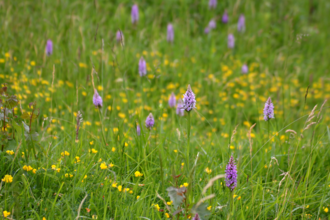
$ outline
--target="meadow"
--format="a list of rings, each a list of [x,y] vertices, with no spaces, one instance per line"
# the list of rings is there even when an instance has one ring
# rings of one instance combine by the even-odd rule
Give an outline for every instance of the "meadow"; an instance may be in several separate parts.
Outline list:
[[[325,0],[266,0],[262,1],[250,0],[169,0],[165,1],[95,0],[91,1],[67,0],[1,0],[0,5],[0,109],[0,219],[195,219],[330,219],[330,157],[329,146],[330,138],[329,121],[330,79],[329,75],[330,3]]]

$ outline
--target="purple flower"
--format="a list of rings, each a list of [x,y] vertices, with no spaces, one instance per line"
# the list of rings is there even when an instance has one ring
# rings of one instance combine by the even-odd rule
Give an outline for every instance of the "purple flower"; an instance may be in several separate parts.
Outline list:
[[[232,191],[236,188],[237,184],[237,170],[233,156],[231,156],[229,161],[226,167],[225,174],[226,172],[226,186]]]
[[[264,115],[264,120],[267,121],[273,118],[274,118],[274,106],[272,102],[270,97],[269,97],[265,104],[264,111],[263,109]]]
[[[168,103],[171,108],[174,107],[175,107],[176,103],[176,98],[174,93],[172,92],[169,98]]]
[[[146,127],[149,129],[150,129],[154,126],[155,120],[154,122],[154,118],[152,114],[153,113],[150,113],[147,118],[145,122]]]
[[[224,24],[228,23],[229,18],[226,10],[225,11],[222,17],[222,21]]]
[[[204,33],[207,34],[209,33],[210,29],[211,28],[207,27],[204,29]]]
[[[228,48],[234,48],[235,42],[235,40],[233,34],[229,34],[228,37]]]
[[[216,23],[214,19],[213,19],[209,22],[208,26],[211,30],[212,29],[216,28]]]
[[[209,7],[210,9],[215,8],[217,4],[217,0],[209,0]]]
[[[247,64],[244,64],[241,69],[242,73],[243,74],[247,74],[248,72],[248,68]]]
[[[178,102],[176,110],[176,114],[180,116],[184,116],[184,109],[183,104],[181,99],[179,99]]]
[[[50,56],[53,52],[53,44],[51,40],[49,40],[51,39],[47,40],[46,49],[45,50],[47,55]]]
[[[131,12],[131,19],[133,24],[137,23],[139,16],[138,7],[135,3],[132,7]]]
[[[239,32],[244,32],[245,30],[245,18],[243,14],[241,14],[238,21],[237,27]]]
[[[141,131],[140,126],[138,124],[136,128],[137,134],[139,137],[141,133]]]
[[[139,73],[141,77],[147,74],[147,69],[146,62],[142,56],[139,61]]]
[[[189,84],[186,92],[184,95],[183,100],[183,106],[186,111],[189,112],[196,107],[196,101],[194,93],[193,93],[190,85]]]
[[[168,24],[167,29],[167,41],[172,43],[174,40],[174,30],[172,24]]]
[[[196,215],[191,219],[194,220],[201,220],[198,214],[196,212]]]
[[[119,29],[116,33],[116,38],[117,42],[123,42],[124,38],[123,34]]]
[[[94,89],[93,101],[93,105],[94,103],[95,107],[100,108],[102,107],[102,98],[98,93],[96,89]]]

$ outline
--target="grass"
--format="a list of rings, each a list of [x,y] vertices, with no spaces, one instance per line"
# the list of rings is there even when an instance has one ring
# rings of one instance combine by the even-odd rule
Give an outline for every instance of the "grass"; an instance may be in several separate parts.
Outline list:
[[[1,219],[165,219],[169,216],[174,219],[193,218],[195,206],[203,197],[215,194],[196,209],[199,214],[208,212],[208,219],[329,219],[330,172],[329,147],[329,108],[327,102],[321,107],[325,99],[330,99],[329,61],[330,52],[327,48],[329,37],[329,2],[321,0],[255,1],[250,0],[220,1],[215,9],[209,10],[207,1],[139,1],[139,22],[135,25],[130,24],[131,1],[41,1],[1,1],[0,8],[1,29],[0,56],[0,87],[7,87],[7,96],[2,88],[0,152],[0,203]],[[196,109],[189,114],[190,126],[187,112],[183,117],[176,115],[176,109],[168,107],[168,98],[173,91],[178,101],[186,91],[189,83],[197,99]],[[231,155],[235,158],[238,174],[237,188],[231,193],[221,176],[202,194],[203,189],[213,177],[223,174]],[[187,186],[186,199],[175,208],[176,201],[166,207],[164,202],[171,202],[167,191],[178,193],[180,185]],[[267,122],[263,120],[263,108],[268,97],[272,98],[275,108],[275,118]],[[141,55],[146,59],[148,72],[143,78],[138,75],[138,63]],[[93,104],[93,83],[103,100],[103,108],[97,109]],[[166,42],[166,29],[168,22],[174,24],[174,44]],[[246,32],[237,33],[237,23],[240,13],[246,17]],[[145,120],[151,112],[156,120],[152,130],[145,129]],[[47,39],[53,40],[54,51],[50,57],[44,53]],[[235,49],[227,48],[227,35],[233,32],[235,39]],[[218,25],[206,35],[204,29],[213,17]],[[116,43],[115,34],[119,29],[123,32],[124,42]],[[225,8],[230,16],[226,25],[220,22]],[[249,68],[249,74],[241,74],[241,67],[245,62]],[[141,136],[135,131],[138,124],[141,129]],[[233,203],[232,212],[229,207],[231,199]]]

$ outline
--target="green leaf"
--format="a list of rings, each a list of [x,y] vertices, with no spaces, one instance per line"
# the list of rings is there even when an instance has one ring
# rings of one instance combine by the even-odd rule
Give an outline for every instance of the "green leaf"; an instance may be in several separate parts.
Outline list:
[[[208,220],[210,216],[210,214],[211,214],[209,210],[207,210],[208,204],[206,203],[202,203],[202,204],[197,207],[198,208],[193,207],[194,213],[195,214],[197,213],[198,214],[200,219],[203,220]]]
[[[168,194],[168,195],[173,202],[174,207],[177,208],[183,201],[185,197],[186,189],[186,187],[177,188],[173,187],[169,187],[167,188]]]

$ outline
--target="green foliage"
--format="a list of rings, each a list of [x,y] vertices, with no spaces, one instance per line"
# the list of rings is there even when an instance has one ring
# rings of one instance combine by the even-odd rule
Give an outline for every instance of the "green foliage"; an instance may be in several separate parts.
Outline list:
[[[12,219],[165,219],[187,219],[197,213],[203,219],[329,219],[330,177],[330,156],[329,104],[323,100],[330,98],[330,83],[328,78],[330,50],[327,49],[330,33],[329,5],[328,1],[292,0],[283,1],[263,0],[219,1],[215,10],[209,10],[207,1],[138,1],[140,21],[135,25],[130,23],[131,0],[62,1],[43,1],[14,0],[1,2],[0,83],[0,218],[6,215]],[[187,113],[183,117],[176,115],[176,109],[168,107],[168,98],[173,91],[177,99],[181,98],[189,83],[196,96],[196,109],[190,113],[189,127]],[[238,184],[232,195],[224,180],[219,178],[203,191],[209,180],[223,173],[231,154],[235,159],[238,171]],[[268,97],[272,98],[275,108],[275,118],[267,122],[263,121],[263,106]],[[139,77],[138,64],[141,55],[146,60],[148,72],[145,77]],[[166,25],[173,23],[175,37],[172,45],[166,41]],[[246,32],[237,33],[237,23],[240,13],[246,17]],[[92,101],[95,88],[103,99],[103,108],[96,109]],[[151,113],[155,117],[155,127],[150,130],[145,128],[145,119]],[[227,49],[227,37],[230,32],[235,36],[235,49]],[[53,54],[48,56],[44,53],[47,39],[53,40]],[[205,35],[204,29],[212,18],[218,26]],[[226,8],[229,15],[229,24],[221,24],[221,16]],[[124,36],[124,42],[116,42],[115,33],[120,29]],[[246,63],[250,69],[248,74],[241,74],[241,66]],[[138,124],[142,130],[140,135],[135,131]],[[216,195],[202,202],[206,195]]]

